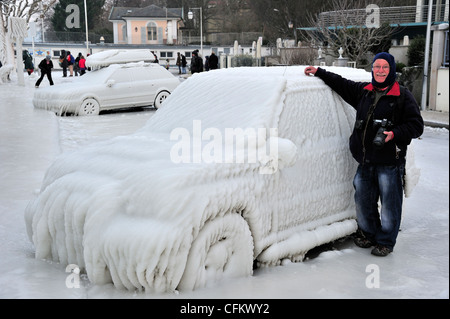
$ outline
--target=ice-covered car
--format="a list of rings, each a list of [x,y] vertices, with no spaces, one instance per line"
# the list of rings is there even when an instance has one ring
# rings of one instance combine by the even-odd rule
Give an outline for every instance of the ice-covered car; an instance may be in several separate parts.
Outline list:
[[[25,214],[28,233],[36,248],[36,257],[79,266],[94,284],[114,283],[117,287],[152,292],[188,291],[213,284],[226,278],[252,275],[254,265],[279,265],[283,260],[302,261],[309,250],[354,233],[356,228],[352,181],[357,166],[348,149],[348,140],[355,122],[355,111],[318,79],[305,76],[303,67],[276,68],[236,68],[198,74],[183,82],[142,129],[129,136],[119,137],[87,147],[74,153],[62,154],[47,172],[40,194],[30,201]],[[341,68],[331,69],[357,81],[371,80],[370,74],[361,70]]]
[[[37,89],[34,94],[33,103],[35,107],[52,111],[59,115],[80,115],[84,116],[97,115],[102,111],[116,109],[152,106],[159,109],[164,101],[176,88],[180,84],[180,80],[167,70],[159,65],[151,63],[137,62],[139,63],[113,64],[88,73],[81,77],[77,78],[72,82],[65,83],[58,85]]]

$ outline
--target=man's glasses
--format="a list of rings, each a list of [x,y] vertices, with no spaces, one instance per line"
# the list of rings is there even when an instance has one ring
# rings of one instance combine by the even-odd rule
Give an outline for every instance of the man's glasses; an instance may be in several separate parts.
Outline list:
[[[373,66],[374,71],[375,70],[378,70],[383,69],[384,71],[388,71],[390,70],[390,66]]]

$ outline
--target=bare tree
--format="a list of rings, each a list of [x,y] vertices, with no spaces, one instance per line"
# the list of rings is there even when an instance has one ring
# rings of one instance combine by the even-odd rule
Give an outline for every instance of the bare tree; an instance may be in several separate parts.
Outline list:
[[[340,47],[344,48],[345,53],[351,61],[356,61],[358,66],[364,66],[367,64],[366,55],[374,48],[379,47],[398,30],[387,25],[382,25],[380,20],[375,21],[379,14],[379,7],[373,4],[367,5],[368,2],[363,0],[354,1],[346,0],[332,0],[332,11],[326,12],[316,15],[309,15],[310,25],[316,27],[306,32],[315,47],[322,46],[322,48],[327,54],[338,57],[337,53]]]
[[[7,0],[0,2],[0,60],[3,65],[9,64],[14,66],[14,45],[8,35],[10,30],[9,17],[16,17],[25,19],[27,23],[38,13],[44,15],[58,0]],[[19,55],[21,58],[21,52]]]
[[[278,38],[287,39],[287,38],[294,39],[296,38],[296,29],[303,26],[307,26],[308,21],[307,18],[308,13],[311,14],[317,14],[322,8],[327,8],[329,0],[304,0],[300,1],[296,0],[253,0],[248,2],[251,9],[255,14],[264,38],[267,41],[274,44]]]

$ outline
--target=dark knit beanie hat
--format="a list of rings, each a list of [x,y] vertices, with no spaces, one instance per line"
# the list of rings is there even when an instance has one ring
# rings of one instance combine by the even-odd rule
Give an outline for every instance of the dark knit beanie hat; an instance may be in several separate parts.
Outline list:
[[[374,64],[377,60],[381,59],[385,60],[389,63],[390,67],[390,72],[386,79],[384,83],[380,83],[376,82],[374,77],[373,70],[372,71],[372,83],[375,87],[380,88],[385,88],[390,86],[395,83],[397,77],[396,72],[396,64],[395,59],[391,54],[384,52],[383,52],[376,55],[373,61]]]

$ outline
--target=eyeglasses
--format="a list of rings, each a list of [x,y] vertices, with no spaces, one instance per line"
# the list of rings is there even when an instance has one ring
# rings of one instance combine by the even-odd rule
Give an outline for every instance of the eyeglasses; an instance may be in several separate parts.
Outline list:
[[[390,66],[373,66],[374,71],[375,70],[378,70],[383,69],[384,71],[388,71],[390,70]]]

